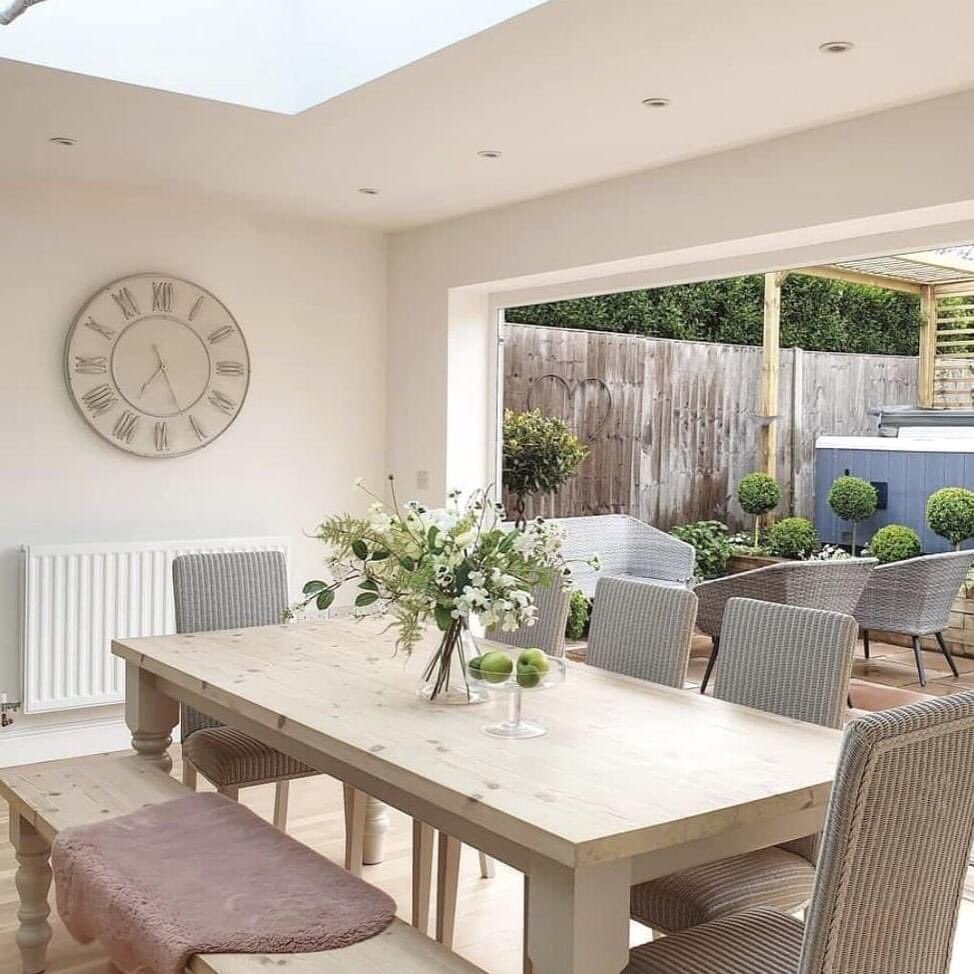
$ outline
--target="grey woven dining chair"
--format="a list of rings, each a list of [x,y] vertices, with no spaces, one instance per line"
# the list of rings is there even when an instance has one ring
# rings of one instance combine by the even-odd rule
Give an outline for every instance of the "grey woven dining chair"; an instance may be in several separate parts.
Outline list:
[[[974,691],[863,716],[847,727],[832,793],[811,903],[805,924],[784,913],[768,909],[737,913],[631,950],[627,974],[948,974],[954,936],[974,830]]]
[[[697,610],[697,597],[687,589],[661,586],[647,581],[637,581],[618,578],[600,578],[597,584],[591,619],[586,660],[589,665],[671,687],[682,687],[686,678],[693,628]]]
[[[921,687],[927,685],[920,638],[933,634],[954,676],[959,676],[958,670],[943,637],[943,630],[947,628],[952,605],[974,561],[974,549],[929,555],[879,566],[873,572],[854,609],[853,613],[862,631],[865,657],[869,658],[869,630],[910,635]]]
[[[187,633],[280,624],[288,603],[286,562],[283,553],[276,550],[181,555],[174,559],[172,568],[177,633]],[[195,788],[197,772],[224,794],[236,799],[240,788],[275,782],[274,824],[283,830],[286,824],[290,780],[318,773],[314,769],[233,728],[228,727],[190,707],[181,706],[181,732],[184,783]]]
[[[563,590],[560,580],[556,580],[549,585],[534,586],[531,593],[537,610],[535,624],[531,626],[522,626],[512,631],[504,631],[499,628],[493,628],[486,634],[491,640],[522,649],[537,647],[550,656],[564,657],[566,638],[565,634],[571,594]]]
[[[748,598],[762,601],[852,614],[872,571],[878,562],[874,559],[845,559],[829,561],[785,562],[700,583],[693,588],[699,599],[697,627],[712,638],[713,644],[700,690],[703,694],[707,689],[720,651],[721,625],[726,604],[730,598]]]
[[[593,598],[599,577],[616,577],[641,579],[663,585],[686,587],[694,575],[695,552],[692,546],[631,516],[618,514],[553,519],[566,532],[562,550],[565,557],[574,561],[572,568],[573,581],[586,597]],[[601,569],[597,571],[586,563],[596,553],[601,561]]]
[[[799,720],[836,728],[842,725],[858,630],[851,615],[736,598],[729,601],[724,615],[721,660],[714,687],[714,698]],[[631,915],[655,930],[671,933],[751,908],[770,907],[791,913],[807,903],[812,891],[818,842],[815,836],[696,867],[634,887],[631,893]]]

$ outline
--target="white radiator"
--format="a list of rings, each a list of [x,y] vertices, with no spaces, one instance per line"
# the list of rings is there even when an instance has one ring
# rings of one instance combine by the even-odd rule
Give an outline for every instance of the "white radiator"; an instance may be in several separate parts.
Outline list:
[[[133,543],[23,546],[23,579],[24,596],[22,654],[24,689],[22,701],[25,713],[40,713],[116,704],[124,701],[124,665],[110,653],[111,639],[174,633],[175,629],[171,568],[173,557],[186,553],[264,550],[281,550],[289,562],[290,538],[237,538],[233,539]]]

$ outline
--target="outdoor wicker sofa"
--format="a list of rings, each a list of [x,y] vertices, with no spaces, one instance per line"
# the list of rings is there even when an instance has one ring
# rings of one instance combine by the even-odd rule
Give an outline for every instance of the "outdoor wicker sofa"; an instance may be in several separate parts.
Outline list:
[[[877,563],[875,559],[850,559],[826,561],[784,562],[700,583],[693,589],[699,600],[697,628],[713,639],[713,645],[701,688],[701,693],[706,691],[718,654],[722,621],[726,604],[730,598],[746,598],[801,607],[827,610],[854,616],[855,607]]]
[[[554,519],[567,533],[562,549],[567,558],[581,560],[572,566],[574,582],[587,598],[593,598],[598,577],[617,577],[653,582],[660,585],[686,587],[693,577],[695,560],[694,549],[689,545],[631,516],[618,514]],[[597,553],[601,561],[601,571],[597,571],[582,562]]]

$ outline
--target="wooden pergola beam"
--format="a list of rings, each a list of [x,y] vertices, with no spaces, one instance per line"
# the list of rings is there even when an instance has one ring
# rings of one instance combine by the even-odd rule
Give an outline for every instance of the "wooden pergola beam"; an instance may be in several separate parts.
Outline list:
[[[896,278],[882,276],[863,273],[836,267],[823,266],[821,267],[809,267],[794,269],[794,273],[864,285],[918,295],[923,295],[924,285]]]
[[[763,338],[760,388],[759,393],[759,414],[763,420],[760,436],[760,457],[762,470],[773,478],[777,475],[777,425],[780,359],[780,333],[781,287],[788,272],[773,272],[765,275]]]

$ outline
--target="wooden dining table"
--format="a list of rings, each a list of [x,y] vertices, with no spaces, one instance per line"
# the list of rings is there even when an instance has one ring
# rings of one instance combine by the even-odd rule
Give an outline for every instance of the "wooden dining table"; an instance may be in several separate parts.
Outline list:
[[[662,687],[571,662],[564,685],[524,697],[526,713],[548,726],[547,735],[527,740],[502,740],[480,733],[502,702],[465,706],[433,705],[417,696],[419,672],[436,634],[411,659],[395,651],[395,636],[376,620],[336,619],[261,628],[115,640],[112,651],[126,662],[126,717],[135,750],[146,760],[169,770],[168,750],[180,703],[191,705],[521,871],[525,875],[526,967],[536,974],[619,974],[628,963],[630,886],[681,869],[815,833],[822,827],[842,737],[837,731],[774,716],[685,691]]]

